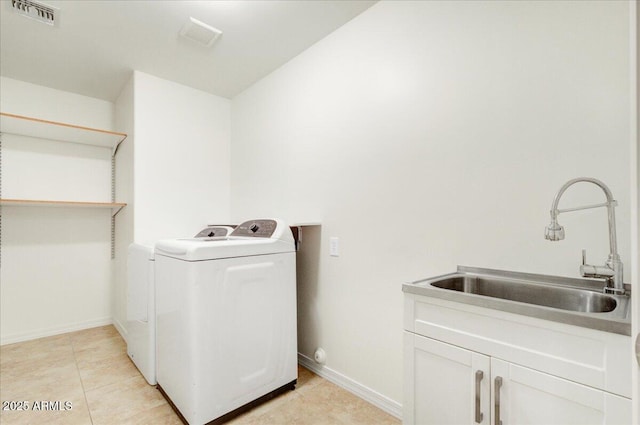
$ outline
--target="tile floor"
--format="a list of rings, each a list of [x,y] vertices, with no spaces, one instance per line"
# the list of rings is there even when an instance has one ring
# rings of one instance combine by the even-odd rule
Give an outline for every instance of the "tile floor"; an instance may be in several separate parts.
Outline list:
[[[113,326],[104,326],[0,347],[0,399],[3,404],[0,414],[0,421],[3,425],[16,424],[63,424],[67,425],[138,424],[182,424],[178,418],[158,391],[144,380],[126,354],[126,344]],[[343,389],[323,379],[300,366],[297,388],[253,409],[228,423],[235,425],[290,424],[329,424],[398,425],[400,421]],[[28,410],[4,410],[5,407],[15,409],[21,406],[21,402],[29,402]],[[10,405],[4,405],[9,402],[17,402]]]

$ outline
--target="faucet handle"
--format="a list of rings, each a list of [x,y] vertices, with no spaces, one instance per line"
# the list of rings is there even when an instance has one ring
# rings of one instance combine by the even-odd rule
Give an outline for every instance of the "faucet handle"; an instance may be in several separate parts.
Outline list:
[[[602,277],[598,275],[597,268],[596,266],[588,265],[586,263],[586,249],[582,249],[582,263],[580,267],[580,273],[582,277],[595,278],[597,278]]]

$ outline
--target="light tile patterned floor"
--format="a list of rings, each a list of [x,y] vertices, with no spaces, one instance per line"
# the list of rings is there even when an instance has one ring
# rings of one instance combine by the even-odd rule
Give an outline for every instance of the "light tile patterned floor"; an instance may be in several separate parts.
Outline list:
[[[155,386],[149,386],[126,355],[126,344],[113,326],[105,326],[76,332],[0,347],[0,400],[4,402],[29,402],[28,411],[0,410],[0,421],[3,425],[16,424],[62,424],[66,425],[141,424],[182,424]],[[297,388],[253,409],[228,423],[235,425],[337,424],[398,425],[400,421],[343,389],[300,367]],[[49,403],[39,403],[40,410],[34,410],[34,403],[44,401],[61,403],[52,410],[43,410]],[[71,410],[62,410],[66,402],[71,402]]]

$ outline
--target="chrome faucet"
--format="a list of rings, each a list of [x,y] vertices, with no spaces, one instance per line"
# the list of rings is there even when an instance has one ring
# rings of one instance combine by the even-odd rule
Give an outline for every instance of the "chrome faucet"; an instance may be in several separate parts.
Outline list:
[[[556,241],[563,240],[565,236],[564,229],[557,221],[557,216],[561,213],[601,207],[607,207],[608,215],[610,253],[604,266],[596,266],[586,264],[586,251],[582,250],[582,264],[580,267],[580,272],[583,277],[599,278],[606,279],[607,283],[604,289],[604,293],[620,294],[624,294],[623,275],[623,265],[617,252],[617,246],[615,220],[615,207],[618,203],[613,198],[611,191],[604,183],[594,178],[580,177],[568,181],[560,188],[553,201],[550,212],[551,218],[551,222],[545,229],[545,239],[552,241]],[[561,197],[566,190],[572,185],[579,182],[586,182],[595,184],[603,190],[605,194],[607,202],[603,203],[564,209],[558,209],[558,205]]]

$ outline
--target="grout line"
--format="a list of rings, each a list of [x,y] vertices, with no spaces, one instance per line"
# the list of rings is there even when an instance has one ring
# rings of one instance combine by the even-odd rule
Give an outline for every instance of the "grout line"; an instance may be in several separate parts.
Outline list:
[[[78,364],[78,359],[77,359],[72,337],[70,336],[69,340],[70,342],[74,358],[74,361],[80,382],[85,402],[89,416],[91,424],[93,425],[94,423],[86,393],[83,382],[81,373],[80,372]]]

